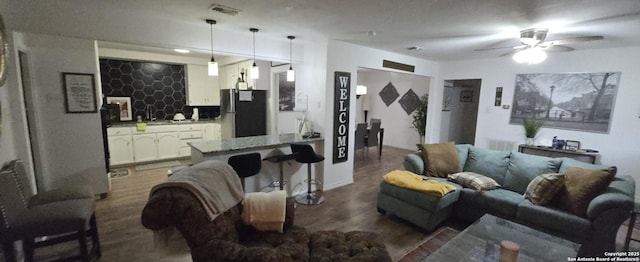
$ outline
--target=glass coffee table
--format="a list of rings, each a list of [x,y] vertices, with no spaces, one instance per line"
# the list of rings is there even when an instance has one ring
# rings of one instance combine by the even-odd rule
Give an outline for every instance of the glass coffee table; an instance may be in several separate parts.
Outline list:
[[[579,249],[580,245],[507,220],[487,214],[482,217],[430,255],[423,261],[498,261],[500,253],[500,241],[507,240],[517,243],[520,247],[518,255],[518,261],[566,261],[570,257],[575,257]]]

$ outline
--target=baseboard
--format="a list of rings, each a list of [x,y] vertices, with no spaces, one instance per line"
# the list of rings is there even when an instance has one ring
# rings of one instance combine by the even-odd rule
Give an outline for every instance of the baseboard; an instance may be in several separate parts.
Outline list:
[[[350,179],[348,179],[331,184],[325,184],[323,191],[326,191],[330,190],[347,185],[354,183],[352,178]]]

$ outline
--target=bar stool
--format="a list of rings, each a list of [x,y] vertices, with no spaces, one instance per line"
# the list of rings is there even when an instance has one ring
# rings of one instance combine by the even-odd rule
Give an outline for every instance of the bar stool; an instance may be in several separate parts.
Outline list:
[[[640,242],[640,239],[637,239],[632,237],[637,215],[640,214],[640,211],[631,211],[631,215],[630,217],[629,224],[625,240],[625,245],[624,243],[623,251],[629,251],[629,247],[630,241],[639,242]]]
[[[228,160],[228,164],[233,168],[240,178],[242,183],[243,191],[245,188],[245,178],[248,177],[253,176],[259,173],[261,169],[261,155],[258,153],[250,153],[244,154],[231,156]]]
[[[315,153],[311,145],[307,144],[299,143],[291,143],[290,146],[293,154],[296,161],[300,163],[306,163],[308,168],[308,177],[307,181],[308,185],[308,191],[306,194],[302,194],[295,197],[295,202],[306,205],[316,205],[322,203],[324,200],[324,198],[321,191],[313,192],[311,190],[311,184],[320,184],[311,178],[311,164],[319,162],[324,161],[324,156]]]
[[[279,154],[281,155],[276,155],[264,158],[263,161],[268,161],[274,163],[278,163],[280,168],[279,173],[280,174],[279,181],[274,181],[272,185],[274,186],[272,187],[279,187],[280,190],[283,190],[286,183],[284,179],[283,166],[283,162],[294,159],[294,154]]]

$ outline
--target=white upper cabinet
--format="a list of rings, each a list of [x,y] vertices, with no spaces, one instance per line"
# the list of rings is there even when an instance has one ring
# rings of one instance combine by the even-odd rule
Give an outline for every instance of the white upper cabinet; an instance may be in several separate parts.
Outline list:
[[[218,76],[209,76],[208,73],[207,66],[188,64],[186,67],[186,104],[192,106],[220,106],[220,84]]]

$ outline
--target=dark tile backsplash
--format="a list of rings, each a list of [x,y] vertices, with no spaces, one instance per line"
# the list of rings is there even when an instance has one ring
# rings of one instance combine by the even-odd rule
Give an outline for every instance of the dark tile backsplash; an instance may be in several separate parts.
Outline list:
[[[113,96],[122,97],[131,97],[132,111],[132,117],[134,122],[139,114],[146,120],[146,111],[147,105],[152,105],[155,109],[155,117],[160,120],[171,120],[176,113],[182,113],[189,119],[192,113],[192,107],[186,105],[185,76],[185,66],[181,65],[150,62],[131,61],[111,59],[99,59],[103,95],[104,93],[105,97]],[[199,107],[200,119],[212,118],[219,115],[219,107],[215,106],[209,106],[207,107]]]

